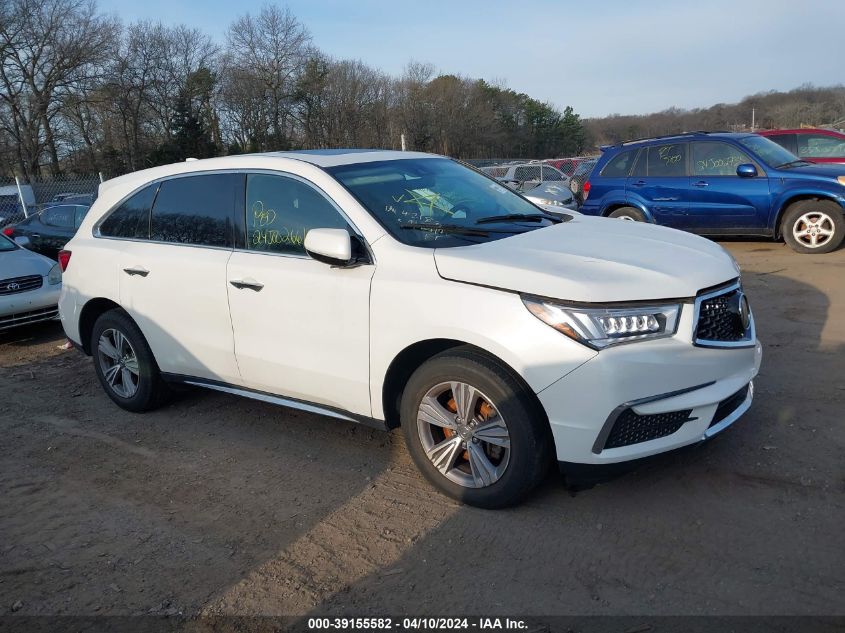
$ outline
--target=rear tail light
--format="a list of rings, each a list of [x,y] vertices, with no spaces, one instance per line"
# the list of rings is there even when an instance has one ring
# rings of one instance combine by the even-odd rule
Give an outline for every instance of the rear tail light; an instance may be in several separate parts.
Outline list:
[[[583,199],[585,200],[588,198],[591,187],[591,183],[588,181],[586,181],[583,186]]]
[[[61,250],[58,254],[58,262],[61,268],[62,272],[66,271],[69,264],[71,258],[72,252],[67,250]]]
[[[6,226],[2,231],[3,234],[11,238],[14,232],[14,227],[12,226]]]

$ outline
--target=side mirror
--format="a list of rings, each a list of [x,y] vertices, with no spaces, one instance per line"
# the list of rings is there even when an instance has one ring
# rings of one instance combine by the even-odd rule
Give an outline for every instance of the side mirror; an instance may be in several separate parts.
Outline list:
[[[738,177],[745,178],[750,178],[758,176],[758,172],[756,168],[753,164],[739,164],[736,169],[736,173]]]
[[[14,242],[18,245],[24,248],[29,248],[31,242],[29,238],[25,236],[19,236],[14,238]]]
[[[324,263],[337,266],[345,266],[350,264],[352,260],[352,244],[350,234],[345,229],[318,228],[309,230],[305,237],[304,244],[306,252],[313,258]]]

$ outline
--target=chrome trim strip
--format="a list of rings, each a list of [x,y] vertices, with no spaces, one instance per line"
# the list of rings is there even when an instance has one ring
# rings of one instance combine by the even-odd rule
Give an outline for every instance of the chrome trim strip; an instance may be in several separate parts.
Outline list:
[[[274,404],[340,419],[355,422],[359,422],[355,418],[344,415],[334,410],[316,405],[258,392],[222,385],[191,380],[184,380],[185,384],[196,386],[231,394],[249,398]]]
[[[750,326],[742,340],[736,341],[715,341],[707,339],[700,339],[696,337],[699,323],[701,305],[704,300],[726,294],[736,290],[742,291],[742,285],[739,279],[736,282],[698,296],[695,298],[693,319],[693,344],[698,347],[713,348],[744,348],[755,347],[756,343],[756,333],[755,320],[752,312],[750,312]]]
[[[753,399],[754,385],[752,380],[748,386],[748,394],[745,400],[729,415],[723,420],[717,424],[707,429],[702,436],[702,440],[707,439],[717,434],[732,424],[750,408]]]

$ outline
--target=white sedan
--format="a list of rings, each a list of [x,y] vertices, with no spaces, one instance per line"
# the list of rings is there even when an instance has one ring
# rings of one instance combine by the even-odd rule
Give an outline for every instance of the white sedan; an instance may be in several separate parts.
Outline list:
[[[62,276],[59,264],[42,255],[26,250],[0,233],[0,331],[16,326],[58,318],[58,301],[60,296]]]

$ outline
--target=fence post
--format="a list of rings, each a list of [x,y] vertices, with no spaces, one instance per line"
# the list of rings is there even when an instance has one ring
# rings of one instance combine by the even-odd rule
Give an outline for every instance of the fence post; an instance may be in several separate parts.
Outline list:
[[[99,172],[98,173],[100,181],[100,183],[103,183],[105,181],[102,170]]]
[[[28,218],[28,211],[27,207],[26,202],[23,195],[20,180],[16,174],[15,180],[21,204],[25,217]]]

